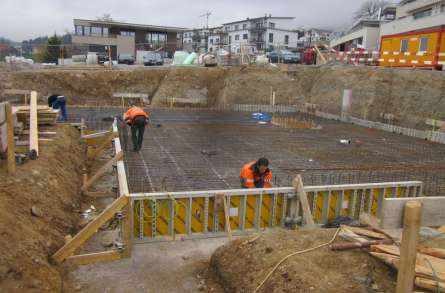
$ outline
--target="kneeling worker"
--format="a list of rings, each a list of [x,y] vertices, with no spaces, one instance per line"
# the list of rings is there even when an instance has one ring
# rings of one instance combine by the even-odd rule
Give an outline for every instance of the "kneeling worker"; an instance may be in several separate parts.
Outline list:
[[[131,126],[131,129],[133,148],[134,151],[138,151],[141,149],[142,145],[145,128],[148,122],[148,114],[141,108],[133,106],[124,114],[124,119],[127,124]]]
[[[261,158],[257,161],[251,162],[243,166],[240,173],[241,188],[271,188],[272,186],[271,181],[272,183],[272,171],[268,168],[269,162],[267,158]]]

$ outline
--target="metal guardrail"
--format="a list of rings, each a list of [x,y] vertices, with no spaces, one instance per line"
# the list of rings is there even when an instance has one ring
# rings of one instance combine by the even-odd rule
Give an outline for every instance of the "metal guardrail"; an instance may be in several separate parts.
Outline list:
[[[134,236],[135,242],[150,242],[174,240],[177,236],[182,238],[203,238],[216,237],[225,235],[226,224],[223,210],[216,204],[216,196],[223,195],[228,198],[231,229],[236,236],[251,232],[297,222],[302,213],[298,204],[291,206],[290,202],[297,199],[294,187],[281,187],[268,189],[243,189],[176,192],[143,193],[129,194],[134,207]],[[399,182],[318,186],[306,186],[305,189],[313,216],[316,223],[323,224],[338,216],[349,216],[356,219],[364,212],[379,216],[382,208],[383,198],[392,197],[417,197],[422,195],[422,182],[416,181]],[[293,220],[288,216],[292,214],[297,215]],[[297,209],[291,212],[293,206]]]

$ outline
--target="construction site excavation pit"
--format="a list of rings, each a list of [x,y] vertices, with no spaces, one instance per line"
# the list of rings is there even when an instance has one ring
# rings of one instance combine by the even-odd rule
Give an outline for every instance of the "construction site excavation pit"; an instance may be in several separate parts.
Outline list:
[[[127,177],[130,193],[235,189],[240,188],[239,171],[243,164],[264,157],[269,159],[273,176],[273,185],[279,187],[290,186],[296,174],[302,174],[305,185],[321,185],[410,181],[423,181],[423,193],[428,196],[438,196],[445,195],[445,145],[405,136],[315,117],[310,119],[316,127],[310,128],[305,127],[285,128],[272,124],[261,124],[254,120],[250,112],[215,111],[201,108],[149,108],[145,108],[150,114],[152,120],[145,133],[142,149],[136,153],[132,149],[130,129],[121,123],[120,131]],[[117,108],[70,108],[70,117],[71,121],[79,121],[82,116],[91,129],[109,129],[113,117],[122,115],[123,109]],[[301,114],[288,114],[298,121],[304,121],[308,118]]]

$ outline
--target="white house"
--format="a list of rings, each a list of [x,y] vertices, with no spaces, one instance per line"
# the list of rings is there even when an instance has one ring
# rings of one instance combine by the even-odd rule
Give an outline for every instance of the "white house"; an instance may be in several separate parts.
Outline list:
[[[240,52],[241,47],[247,47],[253,54],[259,50],[273,50],[277,48],[284,48],[288,49],[297,48],[298,36],[299,38],[298,32],[295,28],[295,17],[273,17],[271,15],[257,18],[248,18],[244,20],[227,23],[223,24],[223,29],[227,34],[227,41],[233,51]]]

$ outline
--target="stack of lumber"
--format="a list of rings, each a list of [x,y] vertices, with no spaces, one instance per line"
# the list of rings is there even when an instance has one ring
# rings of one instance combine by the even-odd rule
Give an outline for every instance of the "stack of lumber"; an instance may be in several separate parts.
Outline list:
[[[350,242],[342,243],[338,243],[331,245],[331,249],[336,250],[342,250],[358,248],[365,249],[373,256],[377,258],[393,268],[398,269],[400,261],[400,244],[384,230],[370,226],[369,228],[362,228],[346,226],[341,226],[342,229],[339,236]],[[417,245],[417,256],[415,270],[415,285],[424,290],[436,292],[445,292],[445,249],[429,247],[424,245]],[[444,233],[445,227],[441,227],[438,231]]]
[[[416,286],[423,289],[439,292],[445,292],[445,249],[427,247],[418,245],[417,250],[417,256],[415,270],[416,275],[415,282]],[[400,250],[398,246],[394,245],[372,245],[370,254],[376,257],[394,268],[398,269],[400,261]]]
[[[47,106],[39,105],[37,108],[37,117],[38,125],[54,125],[56,122],[58,117],[59,111],[51,108]],[[29,122],[30,116],[30,106],[17,106],[13,108],[13,113],[15,113],[18,121],[23,123],[25,125],[29,125],[30,121]]]

